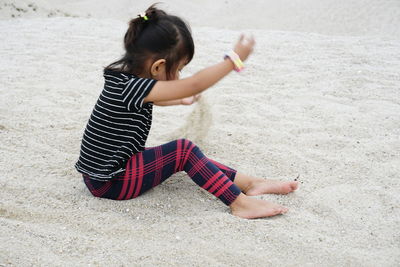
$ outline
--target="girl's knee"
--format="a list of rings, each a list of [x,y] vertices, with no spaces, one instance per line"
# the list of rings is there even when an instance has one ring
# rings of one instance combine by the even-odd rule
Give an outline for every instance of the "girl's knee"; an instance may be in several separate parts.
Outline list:
[[[197,147],[193,142],[188,139],[184,138],[177,140],[178,148],[180,147],[182,150],[186,151],[190,151],[194,148]]]
[[[188,161],[192,158],[193,158],[193,155],[197,155],[200,150],[199,149],[193,142],[187,139],[184,138],[176,140],[177,147],[176,145],[176,161],[177,159],[176,171],[183,171]]]
[[[194,143],[190,140],[185,138],[180,138],[182,139],[178,139],[177,142],[180,142],[185,144],[188,143]]]

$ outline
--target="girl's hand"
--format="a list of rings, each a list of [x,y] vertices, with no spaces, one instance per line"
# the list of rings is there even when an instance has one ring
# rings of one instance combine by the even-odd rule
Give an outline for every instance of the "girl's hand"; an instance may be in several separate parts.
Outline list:
[[[246,37],[242,34],[239,39],[234,48],[234,52],[238,54],[238,55],[242,61],[245,61],[252,52],[255,44],[255,41],[253,37]]]
[[[200,99],[201,95],[202,94],[196,94],[198,95],[188,97],[186,98],[181,99],[181,104],[184,105],[191,105]]]

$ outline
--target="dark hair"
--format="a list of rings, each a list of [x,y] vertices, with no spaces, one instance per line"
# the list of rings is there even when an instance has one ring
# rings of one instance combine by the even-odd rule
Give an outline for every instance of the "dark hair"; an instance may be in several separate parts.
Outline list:
[[[147,9],[145,13],[129,22],[129,27],[124,38],[124,44],[126,52],[124,56],[119,60],[107,66],[106,69],[117,71],[125,72],[137,75],[144,71],[146,60],[150,58],[154,61],[160,59],[166,59],[166,73],[169,80],[173,71],[177,68],[180,61],[187,58],[188,63],[192,60],[194,53],[194,45],[189,26],[181,19],[177,16],[169,15],[164,11],[159,9],[154,4]]]

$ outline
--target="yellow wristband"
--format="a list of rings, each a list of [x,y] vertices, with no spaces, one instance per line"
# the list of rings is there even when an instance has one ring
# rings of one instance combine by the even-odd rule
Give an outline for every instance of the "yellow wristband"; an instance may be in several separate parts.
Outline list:
[[[228,58],[233,62],[234,66],[234,70],[238,72],[242,71],[244,67],[244,64],[238,55],[233,51],[231,51],[225,55],[224,59]]]

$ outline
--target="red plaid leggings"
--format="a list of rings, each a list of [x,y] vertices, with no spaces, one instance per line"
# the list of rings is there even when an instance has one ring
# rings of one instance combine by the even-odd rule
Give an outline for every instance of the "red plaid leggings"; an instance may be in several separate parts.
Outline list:
[[[184,139],[180,139],[160,146],[149,148],[132,156],[127,163],[126,169],[124,173],[113,178],[112,180],[103,182],[91,179],[88,175],[83,175],[84,181],[89,190],[94,196],[99,197],[120,200],[125,200],[135,198],[150,189],[160,184],[176,172],[185,171],[195,183],[215,196],[227,205],[231,204],[242,191],[233,182],[237,171],[210,159],[205,156],[195,144],[188,140]]]

